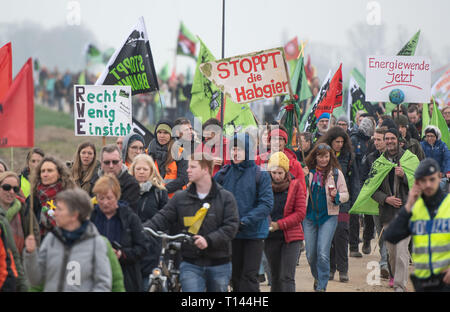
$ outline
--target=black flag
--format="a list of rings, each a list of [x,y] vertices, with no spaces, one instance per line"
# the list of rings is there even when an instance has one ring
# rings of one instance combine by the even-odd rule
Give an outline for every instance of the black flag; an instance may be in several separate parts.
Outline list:
[[[96,82],[96,85],[130,85],[132,89],[132,95],[151,92],[159,89],[158,83],[149,42],[143,17],[140,17],[139,21],[133,28],[130,34],[121,47],[114,52],[107,65],[105,70]]]
[[[140,135],[144,138],[145,143],[144,146],[149,146],[150,142],[152,141],[154,137],[152,133],[144,126],[138,121],[133,117],[132,120],[132,127],[131,131]]]

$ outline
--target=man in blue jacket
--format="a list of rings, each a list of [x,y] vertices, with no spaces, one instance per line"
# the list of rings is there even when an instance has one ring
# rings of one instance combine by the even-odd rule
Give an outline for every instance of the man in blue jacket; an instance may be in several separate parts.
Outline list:
[[[262,171],[255,163],[255,149],[252,141],[248,134],[235,134],[231,150],[231,164],[224,167],[215,175],[214,179],[226,189],[234,195],[237,202],[240,220],[239,230],[235,238],[232,242],[232,283],[233,291],[238,292],[259,292],[258,274],[264,246],[263,240],[267,237],[269,230],[269,222],[268,218],[271,212],[273,205],[273,195],[270,175],[266,171]]]

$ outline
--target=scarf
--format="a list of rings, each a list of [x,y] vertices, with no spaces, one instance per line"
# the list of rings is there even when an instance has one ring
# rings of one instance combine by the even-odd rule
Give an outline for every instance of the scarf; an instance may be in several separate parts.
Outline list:
[[[140,193],[141,197],[144,193],[149,192],[152,187],[153,186],[151,182],[150,181],[146,181],[146,182],[140,184]]]
[[[289,188],[289,185],[291,181],[290,173],[289,175],[288,171],[285,175],[285,176],[284,180],[278,183],[276,183],[272,178],[272,188],[274,193],[279,193],[283,192]]]
[[[73,245],[73,243],[80,239],[81,236],[85,233],[87,226],[89,222],[88,221],[84,221],[79,228],[73,231],[68,231],[61,228],[61,232],[63,237],[64,237],[66,244],[69,246]]]
[[[158,143],[156,139],[155,139],[153,140],[152,140],[149,146],[149,153],[156,162],[157,160],[160,164],[164,164],[167,159],[168,151],[168,144],[167,144],[163,146]]]
[[[22,206],[21,202],[17,199],[15,199],[12,205],[7,209],[3,209],[6,210],[6,217],[10,225],[16,246],[19,252],[21,254],[24,247],[24,239],[25,235],[22,226],[22,220],[19,211],[21,210]]]
[[[62,185],[62,181],[61,183],[60,181],[56,183],[51,185],[44,185],[41,183],[39,183],[36,189],[37,195],[38,198],[41,204],[41,206],[47,206],[47,202],[53,200],[57,193],[58,193],[63,190]]]
[[[41,229],[41,238],[51,229],[56,226],[56,222],[53,217],[54,213],[52,209],[53,200],[57,193],[63,190],[61,181],[54,184],[46,186],[41,183],[36,187],[37,196],[40,202],[42,209],[40,213],[40,218],[39,222],[41,226],[40,231]]]
[[[316,184],[323,187],[325,182],[324,181],[324,174],[325,168],[321,168],[320,166],[316,166],[316,171],[313,176],[313,179],[312,184]]]

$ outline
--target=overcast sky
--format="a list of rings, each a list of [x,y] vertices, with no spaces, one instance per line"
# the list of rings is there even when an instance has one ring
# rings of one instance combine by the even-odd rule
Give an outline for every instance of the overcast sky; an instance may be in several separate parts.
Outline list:
[[[380,0],[376,1],[360,0],[296,0],[226,0],[226,29],[225,56],[231,56],[284,45],[285,41],[297,35],[299,39],[336,45],[345,46],[348,40],[347,31],[357,23],[367,23],[368,16],[376,14],[377,9],[368,9],[367,4],[371,2],[379,3],[381,24],[387,26],[388,34],[392,33],[391,41],[398,39],[393,33],[399,27],[405,29],[408,37],[398,44],[399,49],[417,30],[421,29],[421,37],[445,58],[450,60],[450,17],[450,0]],[[134,0],[110,1],[102,0],[78,0],[80,11],[80,23],[94,33],[101,48],[118,47],[140,16],[144,16],[156,67],[161,68],[165,62],[173,61],[179,23],[181,19],[194,34],[199,35],[217,58],[221,57],[222,9],[222,0],[148,0],[144,1]],[[75,10],[68,9],[68,4],[72,1],[60,0],[15,0],[2,2],[0,13],[0,22],[19,23],[30,21],[42,24],[46,28],[67,24],[71,14],[76,14]],[[180,56],[176,62],[195,64],[193,60]]]

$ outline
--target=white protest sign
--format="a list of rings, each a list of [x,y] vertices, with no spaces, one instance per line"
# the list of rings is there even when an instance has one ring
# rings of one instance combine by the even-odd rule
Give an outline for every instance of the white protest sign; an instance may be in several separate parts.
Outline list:
[[[283,47],[247,54],[201,64],[200,71],[212,82],[227,96],[236,103],[245,103],[265,98],[269,98],[284,94],[290,94],[289,77],[286,68]]]
[[[368,56],[366,66],[366,100],[370,101],[389,102],[389,93],[396,88],[402,90],[405,96],[404,102],[413,103],[418,103],[429,102],[431,94],[431,63],[429,58],[417,56],[381,56],[375,55]]]
[[[131,90],[130,86],[85,85],[84,85],[74,85],[74,98],[75,136],[125,136],[129,134],[132,128],[132,113]]]

